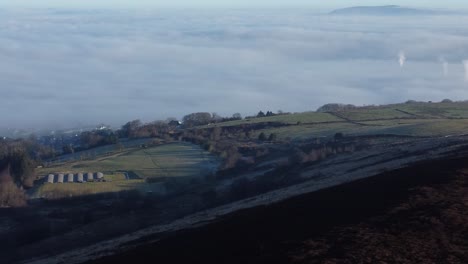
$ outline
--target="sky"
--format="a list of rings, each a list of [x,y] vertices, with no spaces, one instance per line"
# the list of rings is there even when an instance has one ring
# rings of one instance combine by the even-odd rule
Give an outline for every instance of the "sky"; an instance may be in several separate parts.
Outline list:
[[[116,127],[130,120],[139,119],[147,122],[170,117],[180,118],[186,114],[199,111],[214,112],[226,116],[239,112],[243,115],[255,114],[260,110],[297,112],[312,111],[327,103],[349,103],[360,105],[395,103],[408,100],[439,101],[448,98],[455,100],[468,100],[468,16],[457,15],[388,17],[338,16],[316,13],[308,9],[230,10],[158,10],[0,9],[0,127],[51,128],[107,123]]]
[[[468,8],[468,3],[464,0],[447,0],[443,1],[429,0],[402,0],[398,1],[380,0],[333,0],[321,1],[299,0],[173,0],[169,1],[165,0],[98,0],[66,0],[0,0],[0,6],[9,7],[13,6],[30,7],[81,7],[92,8],[97,7],[101,8],[140,7],[200,7],[204,8],[211,7],[220,7],[224,8],[235,7],[293,7],[302,6],[319,8],[352,6],[359,5],[386,5],[390,4],[395,5],[444,8]]]

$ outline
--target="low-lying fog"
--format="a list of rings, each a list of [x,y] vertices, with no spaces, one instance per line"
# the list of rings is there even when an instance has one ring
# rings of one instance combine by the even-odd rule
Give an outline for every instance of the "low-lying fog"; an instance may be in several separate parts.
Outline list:
[[[3,127],[39,127],[105,123],[118,124],[137,118],[147,121],[173,116],[180,117],[190,112],[205,111],[228,115],[238,112],[251,115],[259,110],[312,111],[324,103],[337,102],[360,104],[379,104],[405,101],[409,99],[438,101],[447,98],[458,100],[468,99],[468,16],[455,15],[433,16],[333,16],[308,10],[155,10],[109,11],[47,9],[39,10],[0,10],[0,121]]]

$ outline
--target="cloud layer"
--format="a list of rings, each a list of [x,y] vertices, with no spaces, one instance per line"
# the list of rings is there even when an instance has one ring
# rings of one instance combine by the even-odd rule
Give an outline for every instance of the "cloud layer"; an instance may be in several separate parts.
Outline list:
[[[456,16],[387,18],[316,15],[306,10],[271,11],[247,10],[128,11],[2,10],[0,18],[0,88],[1,95],[0,122],[7,125],[25,127],[105,123],[120,124],[131,119],[140,118],[147,121],[199,111],[217,112],[226,115],[238,112],[249,114],[262,110],[308,111],[326,103],[337,102],[360,104],[380,104],[404,101],[408,99],[437,101],[446,98],[458,100],[468,99],[467,66],[462,62],[468,59],[468,17]]]

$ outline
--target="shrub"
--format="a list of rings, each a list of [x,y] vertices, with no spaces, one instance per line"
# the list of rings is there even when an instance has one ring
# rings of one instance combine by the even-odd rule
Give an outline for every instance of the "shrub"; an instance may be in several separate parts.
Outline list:
[[[337,132],[334,136],[334,139],[337,140],[343,139],[344,138],[344,134],[340,132],[338,134]]]
[[[26,204],[26,196],[23,190],[21,190],[11,181],[4,181],[0,183],[0,207],[16,207],[25,206]]]
[[[228,169],[233,168],[237,165],[237,163],[241,157],[240,152],[239,154],[238,148],[234,146],[230,146],[223,154],[224,154],[225,158],[223,166],[224,169]]]
[[[275,133],[271,133],[268,139],[268,141],[276,141],[277,139],[277,135]]]

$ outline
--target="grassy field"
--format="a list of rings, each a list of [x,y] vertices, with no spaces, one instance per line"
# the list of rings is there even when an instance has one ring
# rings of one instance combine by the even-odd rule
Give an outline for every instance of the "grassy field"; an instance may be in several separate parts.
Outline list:
[[[438,136],[464,134],[468,132],[468,120],[464,119],[460,120],[433,119],[415,120],[398,120],[370,121],[364,122],[360,125],[349,123],[337,123],[327,124],[307,125],[291,126],[258,130],[254,135],[256,138],[262,132],[268,135],[271,133],[276,133],[280,139],[304,139],[318,137],[331,137],[340,132],[349,135],[365,135],[386,134],[410,136]]]
[[[151,143],[152,139],[145,138],[143,139],[120,140],[120,146],[116,144],[97,147],[92,149],[88,150],[81,151],[70,154],[61,155],[61,156],[55,159],[55,162],[64,162],[80,160],[87,159],[93,159],[108,153],[119,152],[138,147],[143,144]]]
[[[145,182],[143,179],[135,180],[126,180],[124,174],[118,174],[116,175],[106,175],[106,179],[110,178],[114,178],[114,180],[106,182],[90,182],[81,184],[79,183],[51,184],[43,184],[37,187],[32,197],[39,198],[39,197],[52,198],[58,198],[88,195],[103,193],[107,193],[131,190],[139,190],[143,191],[156,186],[145,186]]]
[[[386,134],[410,136],[441,136],[463,134],[468,133],[468,103],[412,103],[388,105],[379,107],[367,107],[333,113],[325,113],[309,112],[260,118],[256,118],[222,123],[204,127],[221,126],[227,127],[248,124],[275,122],[280,122],[286,125],[278,127],[268,127],[253,131],[252,137],[256,138],[262,132],[268,135],[274,132],[281,139],[299,139],[331,137],[340,132],[346,135],[367,135]],[[111,192],[134,189],[148,191],[159,190],[164,182],[168,179],[179,179],[184,182],[200,175],[207,175],[215,171],[219,165],[219,160],[209,153],[194,145],[186,143],[173,143],[150,148],[140,148],[134,146],[121,153],[105,157],[101,154],[110,151],[114,146],[91,150],[97,153],[93,160],[72,160],[53,167],[43,168],[38,171],[39,175],[44,176],[48,174],[90,172],[102,172],[112,181],[103,183],[67,184],[48,184],[40,186],[37,191],[38,195],[62,191],[78,195],[88,193]],[[130,176],[130,180],[124,177]]]
[[[379,129],[373,131],[369,131],[370,134],[380,133],[387,134],[405,135],[414,136],[436,136],[457,135],[464,134],[468,133],[468,119],[455,120],[451,119],[430,119],[426,120],[410,120],[404,121],[397,123],[388,123]]]
[[[416,136],[438,136],[462,134],[468,133],[468,103],[413,103],[409,104],[398,104],[372,108],[361,108],[337,112],[337,118],[328,120],[339,120],[342,122],[318,123],[312,124],[308,123],[314,115],[313,113],[294,114],[280,117],[284,120],[291,120],[286,123],[295,125],[273,128],[269,128],[255,131],[254,136],[258,136],[262,132],[268,135],[271,133],[276,133],[280,139],[303,139],[317,137],[328,137],[332,136],[336,133],[341,132],[350,135],[385,134]],[[265,120],[268,118],[259,118],[254,121]],[[310,117],[307,119],[300,119],[306,117]],[[248,121],[241,121],[247,124]],[[297,121],[302,121],[298,125]]]
[[[399,119],[412,118],[412,116],[408,114],[399,111],[394,108],[378,108],[376,109],[360,109],[344,111],[339,113],[339,115],[351,120],[356,121],[370,120],[389,119],[394,119],[398,118]]]
[[[407,118],[434,119],[461,119],[468,118],[468,103],[411,103],[407,104],[397,104],[384,106],[376,108],[362,108],[340,112],[339,114],[354,121],[389,119],[396,118],[403,119]]]
[[[434,103],[430,104],[426,103],[416,103],[414,104],[404,104],[398,105],[398,108],[416,115],[429,118],[468,118],[468,103]]]
[[[106,178],[110,182],[88,183],[41,184],[35,192],[35,196],[46,196],[52,192],[67,193],[74,195],[80,195],[93,193],[112,192],[135,189],[146,191],[158,191],[161,187],[161,183],[170,178],[178,178],[181,180],[189,180],[195,177],[205,176],[216,170],[219,165],[219,160],[211,154],[203,150],[198,146],[186,143],[173,143],[151,148],[137,150],[108,157],[100,158],[90,161],[78,161],[65,163],[59,166],[43,168],[38,171],[38,174],[44,176],[50,173],[56,174],[58,173],[103,172]],[[142,179],[126,179],[126,174],[132,176],[137,176]],[[146,183],[147,178],[152,178],[154,183]]]
[[[239,126],[243,125],[275,122],[282,123],[286,126],[278,127],[272,127],[255,130],[252,135],[255,139],[262,132],[268,135],[274,132],[281,139],[303,139],[319,137],[330,137],[339,132],[350,135],[383,134],[389,134],[411,136],[439,136],[459,134],[465,134],[468,130],[468,102],[444,103],[431,103],[417,102],[369,107],[364,107],[336,112],[325,113],[319,112],[308,112],[240,120],[208,125],[199,128]]]
[[[314,123],[335,122],[343,120],[333,115],[328,113],[312,112],[306,112],[302,113],[297,113],[285,115],[272,116],[268,117],[258,118],[253,118],[241,120],[220,123],[211,126],[218,126],[223,127],[232,126],[236,126],[244,124],[252,124],[270,122],[279,122],[289,124],[297,124],[298,122],[303,123]],[[203,126],[206,127],[211,127],[209,126]]]
[[[395,104],[376,107],[366,107],[337,112],[335,117],[335,113],[310,112],[298,113],[259,118],[253,118],[235,121],[226,122],[207,126],[199,127],[202,128],[217,126],[222,127],[271,122],[278,122],[288,124],[318,124],[332,122],[341,122],[345,121],[343,118],[358,122],[365,121],[399,119],[468,119],[468,103],[406,103],[404,104]]]

